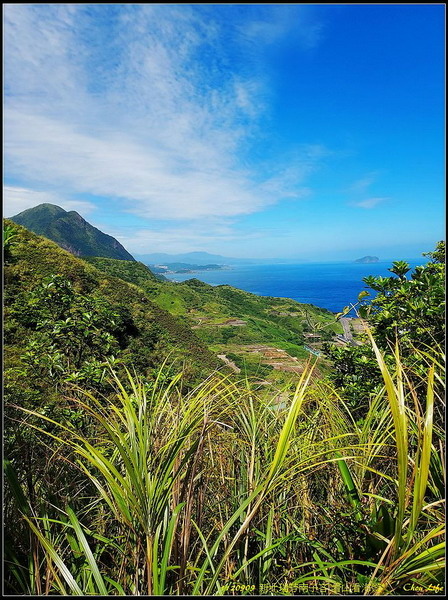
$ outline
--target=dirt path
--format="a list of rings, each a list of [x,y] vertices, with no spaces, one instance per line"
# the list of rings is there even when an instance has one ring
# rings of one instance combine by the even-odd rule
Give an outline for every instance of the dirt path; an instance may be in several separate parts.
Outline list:
[[[344,334],[344,338],[348,341],[352,343],[353,343],[353,337],[351,328],[350,323],[351,319],[347,318],[342,318],[341,317],[340,322],[343,328]]]
[[[224,361],[227,365],[237,373],[239,373],[241,370],[233,361],[229,360],[225,354],[219,354],[218,357],[219,358]]]

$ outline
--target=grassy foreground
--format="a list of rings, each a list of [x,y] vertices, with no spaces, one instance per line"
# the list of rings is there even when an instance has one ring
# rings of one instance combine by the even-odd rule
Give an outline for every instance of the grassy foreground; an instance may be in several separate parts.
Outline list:
[[[166,379],[163,366],[156,381],[148,382],[130,374],[125,382],[110,373],[117,393],[105,399],[75,388],[67,404],[78,418],[55,419],[51,415],[16,407],[22,426],[42,445],[49,467],[39,489],[30,490],[17,476],[14,461],[6,462],[7,489],[6,523],[14,523],[5,540],[7,567],[6,586],[9,593],[47,595],[225,595],[437,594],[442,592],[444,559],[444,509],[443,430],[433,417],[443,381],[442,364],[428,358],[426,381],[416,389],[409,381],[396,348],[394,369],[387,368],[380,351],[371,340],[385,385],[372,400],[364,420],[356,422],[335,390],[312,377],[313,365],[309,365],[287,402],[283,393],[281,403],[269,393],[252,390],[249,380],[236,383],[216,373],[191,392],[182,393],[182,373]],[[71,474],[63,494],[52,489],[56,474],[65,470]]]

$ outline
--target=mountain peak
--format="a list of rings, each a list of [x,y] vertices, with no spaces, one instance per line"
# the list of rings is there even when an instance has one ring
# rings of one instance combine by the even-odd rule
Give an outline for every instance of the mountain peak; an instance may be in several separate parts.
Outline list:
[[[48,220],[57,216],[61,216],[67,214],[67,211],[60,207],[56,205],[48,203],[43,203],[32,208],[27,209],[23,211],[11,219],[20,218],[26,218],[30,215],[32,215],[34,219],[45,218],[43,219]]]
[[[11,218],[11,220],[37,234],[42,235],[56,242],[63,248],[77,256],[95,256],[125,260],[135,260],[132,256],[115,238],[102,232],[90,224],[77,211],[66,211],[59,206],[48,203],[44,203],[26,210]]]

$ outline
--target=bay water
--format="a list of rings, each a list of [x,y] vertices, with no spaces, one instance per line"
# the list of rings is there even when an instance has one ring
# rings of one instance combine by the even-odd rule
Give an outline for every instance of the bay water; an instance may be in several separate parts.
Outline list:
[[[213,285],[226,284],[262,296],[284,297],[325,308],[333,312],[340,312],[346,306],[357,301],[358,294],[365,289],[375,295],[373,291],[368,289],[362,279],[368,275],[388,277],[392,275],[388,269],[392,266],[392,261],[381,261],[376,263],[356,263],[352,262],[316,263],[232,266],[222,270],[200,271],[194,273],[172,274],[166,276],[172,281],[183,281],[194,278]],[[408,278],[415,266],[426,264],[426,258],[407,260],[412,270],[407,274]]]

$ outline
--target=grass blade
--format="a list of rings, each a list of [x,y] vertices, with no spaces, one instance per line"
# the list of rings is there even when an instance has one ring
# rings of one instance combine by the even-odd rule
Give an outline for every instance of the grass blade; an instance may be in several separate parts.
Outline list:
[[[67,513],[74,529],[80,545],[90,567],[98,588],[98,592],[102,595],[108,595],[107,589],[104,582],[95,559],[79,522],[73,510],[69,507],[67,507]]]

